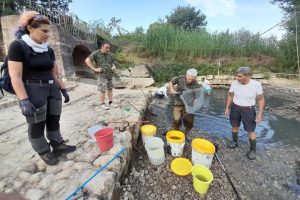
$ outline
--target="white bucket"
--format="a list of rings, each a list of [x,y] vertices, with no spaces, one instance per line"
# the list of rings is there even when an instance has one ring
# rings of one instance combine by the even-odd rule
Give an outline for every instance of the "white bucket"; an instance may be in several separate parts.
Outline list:
[[[164,143],[162,139],[157,137],[153,137],[151,138],[150,138],[146,141],[145,146],[150,162],[153,165],[159,165],[163,163],[165,159],[164,147]]]
[[[180,143],[176,143],[168,142],[167,142],[169,146],[170,144],[171,150],[171,155],[175,157],[178,157],[182,155],[185,143],[186,142]]]
[[[154,137],[153,135],[142,135],[142,141],[144,145],[145,145],[148,140]]]
[[[215,151],[215,147],[212,143],[207,140],[198,138],[197,138],[192,141],[192,161],[194,165],[198,164],[203,165],[209,168],[211,167],[212,162]]]
[[[199,164],[203,165],[209,168],[210,169],[212,162],[213,158],[213,154],[206,154],[200,153],[197,151],[193,149],[192,150],[192,161],[194,165]]]
[[[167,144],[170,145],[171,149],[171,152],[172,156],[177,157],[181,156],[182,155],[185,143],[185,134],[183,132],[176,130],[172,130],[168,132],[167,132],[166,136]]]
[[[95,133],[103,128],[104,127],[100,125],[96,125],[94,126],[93,126],[89,128],[88,129],[88,134],[92,139],[96,141],[96,138],[94,137]]]

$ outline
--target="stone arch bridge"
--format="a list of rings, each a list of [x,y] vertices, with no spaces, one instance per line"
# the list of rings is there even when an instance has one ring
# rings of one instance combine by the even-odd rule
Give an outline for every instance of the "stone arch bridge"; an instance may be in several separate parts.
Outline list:
[[[49,45],[53,48],[56,57],[56,61],[59,67],[60,72],[63,77],[67,79],[73,79],[79,76],[90,76],[90,71],[86,66],[84,61],[87,56],[93,51],[97,49],[96,41],[96,37],[89,37],[92,35],[84,34],[80,35],[85,37],[80,37],[79,38],[80,34],[73,34],[76,30],[66,31],[66,27],[62,27],[59,23],[51,23],[50,27],[51,31],[49,40],[48,41]],[[8,50],[9,45],[15,38],[14,33],[17,27],[19,15],[1,16],[2,37],[2,43],[5,55]]]

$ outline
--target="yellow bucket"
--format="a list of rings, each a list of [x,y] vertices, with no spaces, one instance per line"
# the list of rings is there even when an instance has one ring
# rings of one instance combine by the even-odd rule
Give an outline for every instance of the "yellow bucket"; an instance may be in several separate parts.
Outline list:
[[[155,126],[151,124],[145,124],[147,125],[143,125],[140,130],[141,131],[143,144],[145,144],[145,143],[148,139],[153,137],[156,134],[157,130],[156,126]]]
[[[183,132],[175,130],[174,130],[167,132],[166,137],[166,138],[169,143],[183,143],[185,140],[185,136]]]
[[[213,158],[215,151],[215,147],[212,143],[207,140],[198,138],[197,138],[192,141],[192,161],[194,165],[197,164],[204,165],[209,168],[210,168]]]
[[[192,164],[190,160],[189,159],[181,158],[177,158],[173,160],[170,165],[171,170],[176,174],[180,176],[186,176],[190,174],[191,172]]]
[[[193,182],[193,186],[196,191],[201,194],[206,194],[209,188],[210,183],[213,181],[213,175],[212,173],[206,166],[202,165],[194,165],[192,168]]]

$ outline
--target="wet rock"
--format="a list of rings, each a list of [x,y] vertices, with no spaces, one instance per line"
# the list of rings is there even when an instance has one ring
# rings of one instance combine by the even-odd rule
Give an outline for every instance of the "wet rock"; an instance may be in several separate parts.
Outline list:
[[[278,189],[281,190],[282,188],[276,180],[273,182],[273,186]]]

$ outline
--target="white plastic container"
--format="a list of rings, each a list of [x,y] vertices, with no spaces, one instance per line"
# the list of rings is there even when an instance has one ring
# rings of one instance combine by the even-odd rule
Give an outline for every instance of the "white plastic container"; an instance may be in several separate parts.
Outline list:
[[[151,138],[153,138],[156,133],[157,129],[156,126],[155,126],[151,124],[145,124],[147,125],[143,125],[141,128],[141,132],[143,144],[145,145],[146,141],[150,139]]]
[[[171,147],[171,152],[172,156],[177,157],[181,156],[182,155],[185,143],[185,136],[183,132],[175,130],[170,130],[166,135],[167,144]]]
[[[159,165],[163,163],[165,159],[164,147],[164,143],[162,139],[157,137],[152,137],[147,140],[145,144],[145,148],[147,152],[149,159],[150,163],[153,165]]]
[[[192,161],[194,165],[198,164],[203,165],[209,168],[211,167],[212,162],[215,151],[215,147],[212,143],[207,140],[198,138],[197,138],[192,141]]]
[[[99,125],[95,125],[89,128],[88,129],[88,134],[92,139],[96,141],[96,138],[94,137],[95,133],[103,128],[103,126]]]
[[[175,157],[180,157],[183,153],[184,145],[185,145],[184,141],[183,143],[169,143],[168,141],[168,143],[171,147],[171,155]]]

